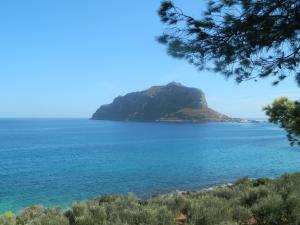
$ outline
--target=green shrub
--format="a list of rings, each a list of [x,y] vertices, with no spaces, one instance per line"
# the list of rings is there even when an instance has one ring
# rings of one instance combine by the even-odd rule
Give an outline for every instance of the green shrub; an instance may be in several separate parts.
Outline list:
[[[17,216],[16,224],[19,225],[68,225],[69,223],[68,219],[61,213],[60,209],[56,208],[52,208],[52,209],[48,208],[36,207],[31,207],[33,208],[28,208],[23,211],[19,216]]]
[[[16,224],[16,218],[14,214],[11,212],[9,211],[5,213],[1,216],[0,217],[0,224],[3,225],[12,225]]]
[[[289,195],[285,202],[285,206],[286,216],[288,221],[293,224],[300,224],[300,195],[299,191],[295,191]]]
[[[255,218],[258,223],[258,224],[265,225],[274,225],[278,224],[282,225],[287,224],[286,217],[285,219],[284,212],[284,202],[282,198],[279,194],[273,193],[273,194],[259,201],[253,208],[253,213]]]
[[[229,202],[224,199],[218,198],[211,195],[207,195],[202,198],[199,202],[194,202],[191,207],[191,211],[189,212],[190,220],[193,224],[209,225],[213,225],[218,224],[222,222],[233,222],[232,219],[232,215]]]
[[[272,182],[272,179],[268,178],[260,178],[253,181],[253,186],[256,187],[260,186],[261,185],[265,185]]]

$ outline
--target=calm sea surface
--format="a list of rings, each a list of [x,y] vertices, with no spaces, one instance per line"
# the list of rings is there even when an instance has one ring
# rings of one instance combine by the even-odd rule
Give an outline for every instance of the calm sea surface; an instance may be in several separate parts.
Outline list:
[[[187,124],[143,123],[92,121],[83,119],[1,119],[0,124],[0,214],[8,210],[18,212],[21,208],[37,204],[66,207],[75,201],[87,199],[103,194],[132,192],[141,197],[148,197],[154,194],[182,190],[198,189],[222,183],[229,182],[244,176],[255,177],[274,177],[287,172],[300,171],[300,149],[289,147],[284,131],[268,123],[250,124],[225,123]]]

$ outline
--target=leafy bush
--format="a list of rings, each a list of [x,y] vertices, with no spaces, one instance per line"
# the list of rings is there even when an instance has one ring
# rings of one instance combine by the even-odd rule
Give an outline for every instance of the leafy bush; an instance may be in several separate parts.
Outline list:
[[[61,213],[60,209],[56,208],[50,208],[36,207],[32,207],[30,208],[26,208],[16,219],[16,224],[19,225],[68,225],[69,223],[68,219]]]
[[[0,224],[3,225],[12,225],[16,224],[16,218],[14,214],[12,212],[8,211],[9,212],[4,213],[4,215],[0,217]]]

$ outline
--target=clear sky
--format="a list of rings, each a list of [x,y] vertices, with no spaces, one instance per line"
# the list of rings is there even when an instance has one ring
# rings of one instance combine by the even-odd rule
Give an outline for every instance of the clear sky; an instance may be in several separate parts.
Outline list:
[[[157,11],[160,4],[160,0],[37,0],[10,0],[0,2],[0,117],[83,117],[88,118],[101,104],[110,103],[114,97],[133,91],[141,90],[154,85],[161,85],[174,81],[201,89],[205,92],[209,106],[232,117],[264,117],[262,107],[269,103],[276,97],[284,95],[296,100],[299,95],[299,89],[292,78],[285,81],[277,87],[271,87],[271,80],[264,80],[256,83],[249,82],[238,85],[232,80],[225,80],[221,75],[198,71],[192,66],[183,61],[171,58],[166,54],[165,47],[155,42],[155,37],[162,33],[163,27],[157,15]],[[200,15],[204,5],[202,0],[177,0],[176,3],[188,13],[192,15]]]

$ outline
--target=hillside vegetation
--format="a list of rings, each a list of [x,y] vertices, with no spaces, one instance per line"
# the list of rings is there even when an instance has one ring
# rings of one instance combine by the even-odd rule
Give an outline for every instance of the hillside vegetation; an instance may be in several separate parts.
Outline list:
[[[74,205],[69,209],[65,211],[57,208],[51,208],[33,207],[24,209],[21,213],[16,216],[9,211],[0,217],[0,224],[3,225],[112,225],[172,225],[176,224],[207,225],[251,225],[255,224],[262,225],[292,225],[300,224],[300,173],[290,175],[285,175],[274,180],[268,179],[263,179],[251,180],[246,178],[238,181],[232,186],[217,188],[211,191],[190,193],[176,193],[152,198],[146,201],[141,200],[130,194],[126,196],[104,196],[88,201],[78,203]]]

